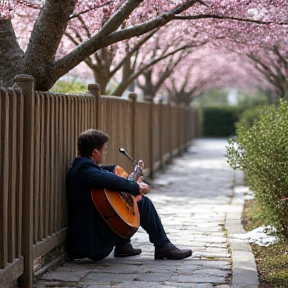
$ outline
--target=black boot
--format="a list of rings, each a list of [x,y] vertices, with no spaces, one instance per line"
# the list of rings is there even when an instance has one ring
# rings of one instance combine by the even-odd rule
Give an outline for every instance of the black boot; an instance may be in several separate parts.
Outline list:
[[[142,251],[141,249],[137,249],[133,248],[132,244],[130,243],[124,243],[126,244],[119,245],[119,244],[115,246],[114,255],[114,257],[125,257],[138,255],[142,253]]]
[[[192,250],[186,249],[181,250],[179,249],[171,243],[169,243],[157,248],[156,246],[155,250],[154,259],[165,259],[180,260],[191,256],[192,254]]]

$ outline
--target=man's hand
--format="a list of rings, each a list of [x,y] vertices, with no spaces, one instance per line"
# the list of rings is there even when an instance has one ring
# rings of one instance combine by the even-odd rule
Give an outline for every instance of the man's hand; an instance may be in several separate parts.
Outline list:
[[[139,191],[141,195],[147,195],[145,194],[149,193],[150,189],[150,186],[147,184],[143,182],[137,181],[137,182],[139,186]]]

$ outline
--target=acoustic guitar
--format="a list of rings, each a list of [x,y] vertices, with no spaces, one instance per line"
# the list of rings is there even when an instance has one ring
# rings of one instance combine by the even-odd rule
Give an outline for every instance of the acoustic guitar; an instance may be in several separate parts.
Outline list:
[[[102,217],[106,222],[111,229],[117,234],[123,238],[130,238],[138,230],[140,223],[140,217],[139,213],[136,199],[131,195],[123,192],[113,191],[105,188],[103,189],[94,189],[94,187],[91,191],[92,200],[96,208]],[[117,165],[114,170],[114,173],[119,176],[127,178],[129,175],[123,168]]]

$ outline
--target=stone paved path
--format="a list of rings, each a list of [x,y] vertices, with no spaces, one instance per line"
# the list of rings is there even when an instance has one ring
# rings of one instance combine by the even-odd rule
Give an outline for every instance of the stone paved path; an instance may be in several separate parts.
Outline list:
[[[232,278],[233,272],[232,259],[229,240],[225,228],[225,220],[227,212],[231,211],[231,201],[233,194],[233,185],[242,179],[238,172],[236,180],[236,172],[227,165],[225,157],[227,140],[219,139],[197,139],[183,156],[175,159],[173,164],[168,167],[164,173],[157,175],[149,196],[153,201],[158,211],[171,242],[180,248],[190,248],[194,251],[192,257],[180,261],[166,260],[153,260],[154,250],[145,231],[141,229],[134,235],[132,240],[135,247],[141,247],[143,252],[139,256],[124,258],[114,258],[112,252],[109,257],[99,262],[92,262],[88,260],[83,260],[75,262],[67,262],[53,270],[49,271],[37,280],[37,287],[47,287],[112,288],[179,287],[202,288],[225,288],[234,287]],[[236,286],[240,287],[253,287],[251,286]]]

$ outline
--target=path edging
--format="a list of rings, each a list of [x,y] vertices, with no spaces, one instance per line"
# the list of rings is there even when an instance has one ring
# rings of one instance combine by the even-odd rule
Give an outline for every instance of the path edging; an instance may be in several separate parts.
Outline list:
[[[257,268],[254,256],[249,243],[248,244],[248,240],[240,239],[239,235],[243,235],[247,233],[243,228],[241,222],[244,204],[244,192],[236,193],[233,190],[234,194],[231,203],[231,208],[229,212],[227,212],[225,223],[225,227],[227,231],[229,244],[230,244],[232,262],[232,284],[231,288],[258,288],[259,285]],[[232,236],[237,233],[238,238]]]

